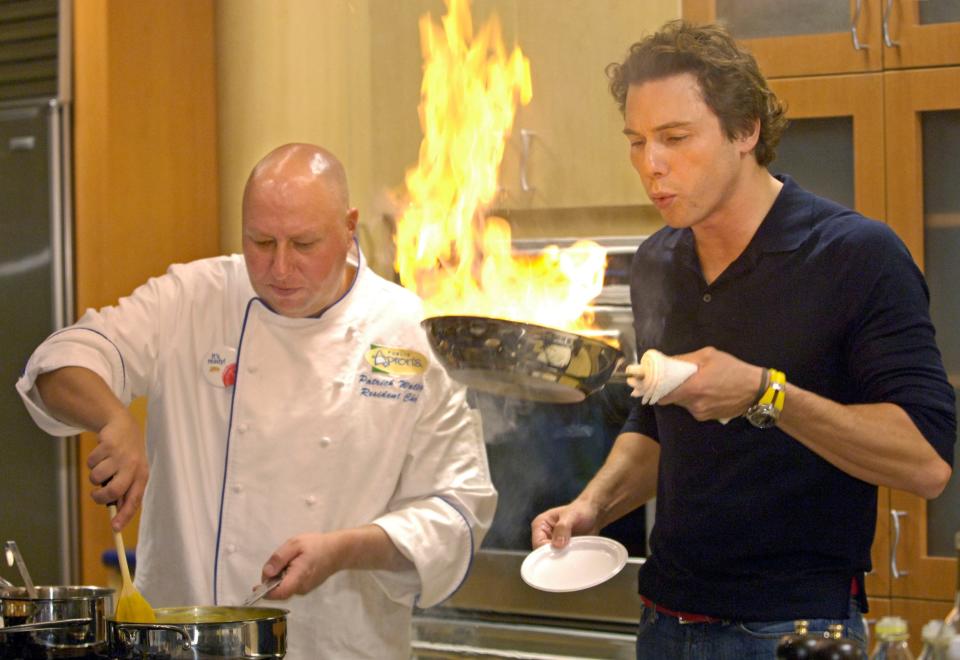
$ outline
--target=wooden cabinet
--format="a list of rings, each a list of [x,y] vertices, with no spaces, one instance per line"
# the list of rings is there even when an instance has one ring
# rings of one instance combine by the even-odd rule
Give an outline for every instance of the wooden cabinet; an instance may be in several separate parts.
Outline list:
[[[960,298],[954,291],[960,270],[960,194],[955,183],[960,179],[960,166],[955,155],[960,152],[960,67],[894,71],[884,73],[887,178],[887,221],[902,236],[919,264],[924,268],[931,295],[931,309],[945,366],[954,388],[960,388]],[[897,514],[900,524],[900,541],[894,549],[897,568],[902,574],[891,579],[891,595],[895,598],[953,600],[957,583],[957,563],[953,535],[960,529],[960,475],[955,473],[944,494],[929,503],[917,497],[894,491],[890,495],[891,516]]]
[[[609,63],[622,61],[630,45],[661,26],[665,21],[676,18],[676,3],[663,1],[638,3],[631,0],[608,0],[599,12],[593,0],[567,0],[560,4],[543,0],[517,0],[516,5],[517,42],[530,61],[533,90],[532,102],[518,111],[501,170],[499,208],[528,209],[624,206],[650,203],[629,160],[628,144],[622,133],[624,121],[608,88],[605,68]]]
[[[216,157],[216,121],[213,26],[214,8],[212,0],[143,0],[131,3],[92,0],[74,3],[75,111],[74,131],[76,296],[78,317],[87,308],[112,304],[152,276],[162,274],[169,264],[218,254],[218,195]],[[86,458],[97,442],[95,434],[82,434],[78,463],[81,584],[108,584],[108,574],[101,561],[101,553],[114,547],[107,509],[91,501]],[[135,547],[136,524],[123,530],[128,548]],[[141,399],[133,409],[142,420],[145,408]]]
[[[683,0],[683,17],[694,22],[719,22],[725,24],[734,36],[754,54],[767,77],[795,76],[876,71],[882,68],[881,27],[879,0],[808,0],[801,2],[778,0],[760,2],[749,0]]]
[[[960,64],[960,3],[955,0],[892,0],[887,11],[887,30],[884,38],[883,65],[885,69],[950,65]]]
[[[938,341],[949,377],[955,388],[960,387],[960,294],[953,292],[960,277],[960,193],[954,183],[960,178],[960,167],[954,154],[960,153],[960,66],[928,69],[895,70],[866,74],[774,79],[769,84],[788,104],[791,123],[771,170],[789,172],[803,185],[889,223],[903,239],[926,276],[931,296],[931,313],[938,332]],[[916,496],[884,488],[880,489],[877,531],[873,548],[873,570],[866,580],[871,601],[889,605],[889,612],[906,617],[918,646],[921,627],[929,619],[945,615],[955,594],[958,567],[952,537],[960,527],[960,477],[956,473],[942,496],[930,502]],[[836,188],[836,181],[851,181],[850,191]]]
[[[871,0],[754,3],[748,0],[683,0],[684,18],[696,21],[722,21],[755,54],[774,91],[787,102],[791,121],[771,170],[790,173],[805,187],[888,223],[904,241],[926,276],[931,298],[931,311],[948,375],[955,388],[960,387],[960,289],[955,293],[960,276],[960,194],[955,183],[960,177],[960,65],[960,3]],[[867,590],[873,604],[869,619],[889,613],[907,618],[915,650],[919,651],[921,628],[929,620],[947,614],[957,585],[957,561],[952,538],[960,526],[960,477],[955,474],[943,495],[932,501],[882,487],[879,492],[877,530],[872,550],[874,570],[867,577]],[[853,47],[854,27],[860,47]]]
[[[696,22],[722,22],[753,52],[767,77],[777,77],[877,71],[882,69],[960,64],[960,4],[954,1],[896,0],[808,0],[801,2],[790,0],[757,1],[753,0],[683,0],[683,17]]]

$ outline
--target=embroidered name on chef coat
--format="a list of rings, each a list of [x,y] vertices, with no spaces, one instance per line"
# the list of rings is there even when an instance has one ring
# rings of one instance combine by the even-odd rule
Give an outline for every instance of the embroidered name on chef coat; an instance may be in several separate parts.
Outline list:
[[[364,356],[366,361],[371,367],[371,375],[361,373],[358,378],[359,390],[360,395],[365,397],[409,403],[415,403],[419,398],[419,394],[423,389],[423,384],[412,378],[423,373],[428,365],[428,359],[421,353],[408,349],[372,344]]]

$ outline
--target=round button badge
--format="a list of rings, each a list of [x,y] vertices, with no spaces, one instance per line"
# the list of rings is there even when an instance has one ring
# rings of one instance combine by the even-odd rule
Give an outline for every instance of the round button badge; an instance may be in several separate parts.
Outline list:
[[[236,381],[236,349],[225,345],[207,353],[201,363],[201,370],[204,378],[211,386],[226,388],[233,386]]]

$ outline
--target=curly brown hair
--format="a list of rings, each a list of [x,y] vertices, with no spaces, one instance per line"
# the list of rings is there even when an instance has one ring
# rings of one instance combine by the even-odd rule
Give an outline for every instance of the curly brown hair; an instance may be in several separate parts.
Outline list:
[[[753,56],[738,45],[726,29],[718,25],[693,25],[680,19],[667,23],[657,32],[631,46],[623,62],[610,64],[606,68],[612,94],[618,103],[621,113],[625,111],[627,93],[630,86],[688,72],[696,76],[705,102],[718,118],[727,137],[731,140],[752,132],[756,120],[760,121],[760,134],[754,153],[758,164],[765,167],[775,159],[777,143],[787,125],[785,104],[771,91]]]

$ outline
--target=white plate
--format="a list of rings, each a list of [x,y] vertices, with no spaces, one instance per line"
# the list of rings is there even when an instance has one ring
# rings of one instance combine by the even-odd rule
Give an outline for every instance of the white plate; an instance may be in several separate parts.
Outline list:
[[[574,536],[566,548],[557,550],[546,544],[528,554],[521,566],[521,577],[529,585],[540,590],[552,592],[564,592],[580,590],[595,586],[615,576],[625,566],[628,554],[626,548],[615,540],[598,536]]]

